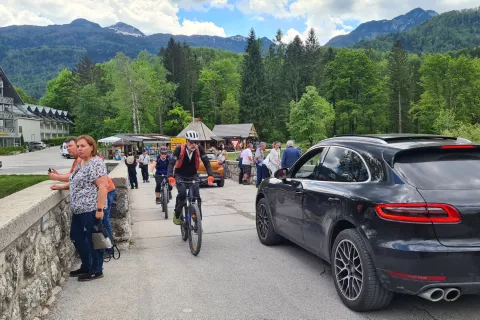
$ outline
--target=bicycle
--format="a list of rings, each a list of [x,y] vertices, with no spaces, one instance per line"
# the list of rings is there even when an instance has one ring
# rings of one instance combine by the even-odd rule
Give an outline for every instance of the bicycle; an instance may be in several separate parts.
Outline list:
[[[168,219],[168,211],[169,195],[167,175],[155,175],[156,182],[159,179],[163,178],[161,183],[160,192],[161,199],[162,205],[162,210],[165,214],[165,219]]]
[[[197,198],[193,194],[193,185],[198,184],[198,182],[194,181],[183,181],[179,184],[184,184],[188,187],[187,198],[184,207],[180,215],[180,219],[181,221],[180,225],[182,238],[184,241],[189,240],[189,245],[191,253],[196,257],[199,253],[201,248],[202,238],[202,218],[200,210],[197,204]],[[194,242],[194,237],[196,237],[196,241]]]

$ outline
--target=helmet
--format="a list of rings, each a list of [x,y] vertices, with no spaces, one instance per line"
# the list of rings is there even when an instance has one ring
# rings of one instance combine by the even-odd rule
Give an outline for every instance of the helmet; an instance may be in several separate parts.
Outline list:
[[[168,150],[166,146],[161,146],[160,151],[161,154],[167,154],[168,152]]]
[[[191,130],[186,132],[185,137],[188,140],[195,141],[199,141],[200,139],[199,134],[195,131]]]

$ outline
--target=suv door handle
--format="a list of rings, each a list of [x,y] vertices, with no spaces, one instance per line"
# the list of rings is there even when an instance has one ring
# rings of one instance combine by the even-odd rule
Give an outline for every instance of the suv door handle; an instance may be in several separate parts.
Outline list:
[[[340,199],[339,198],[331,197],[330,197],[329,196],[328,201],[333,202],[340,202]]]
[[[298,188],[295,192],[296,195],[303,195],[304,193],[304,191],[299,189]]]

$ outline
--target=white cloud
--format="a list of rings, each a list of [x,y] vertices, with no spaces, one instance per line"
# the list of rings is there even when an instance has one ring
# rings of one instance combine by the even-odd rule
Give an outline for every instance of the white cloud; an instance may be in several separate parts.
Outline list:
[[[471,8],[478,6],[478,0],[459,0],[455,1],[447,0],[438,0],[434,1],[430,0],[291,0],[240,0],[237,6],[240,10],[246,14],[256,15],[268,15],[277,19],[294,18],[305,19],[305,30],[299,31],[292,29],[288,31],[285,39],[292,39],[298,32],[305,37],[310,28],[314,28],[321,43],[324,43],[332,37],[350,32],[353,28],[344,22],[348,20],[354,20],[362,22],[385,19],[392,19],[397,16],[404,14],[413,9],[419,7],[428,10],[434,10],[440,13],[447,11],[460,9]]]
[[[228,0],[181,0],[174,3],[174,0],[54,0],[6,0],[6,5],[0,5],[0,27],[15,24],[31,24],[38,25],[61,24],[69,23],[76,18],[83,18],[98,23],[103,27],[108,26],[120,21],[133,25],[146,34],[159,33],[184,34],[189,35],[194,34],[226,36],[224,29],[211,22],[185,20],[181,23],[178,16],[179,8],[187,3],[229,8]]]
[[[29,11],[25,10],[14,11],[1,4],[0,5],[0,26],[17,25],[22,25],[27,24],[44,26],[52,24],[52,22],[50,19],[39,16]]]

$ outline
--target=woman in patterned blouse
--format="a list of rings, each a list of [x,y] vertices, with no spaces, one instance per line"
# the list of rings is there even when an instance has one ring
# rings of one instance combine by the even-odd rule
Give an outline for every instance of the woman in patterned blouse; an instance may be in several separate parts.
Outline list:
[[[82,161],[78,164],[70,178],[70,203],[72,214],[73,214],[71,228],[71,239],[82,260],[81,267],[77,270],[70,272],[70,276],[77,277],[79,281],[87,281],[97,279],[103,277],[102,266],[103,268],[103,250],[95,250],[93,245],[92,238],[93,228],[95,224],[101,223],[104,215],[104,210],[107,206],[107,190],[108,184],[106,167],[101,158],[96,157],[97,151],[97,146],[95,140],[89,136],[85,135],[77,138],[76,142],[78,150],[78,154]]]

